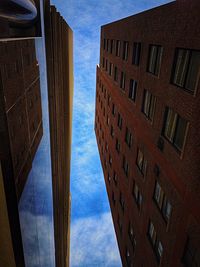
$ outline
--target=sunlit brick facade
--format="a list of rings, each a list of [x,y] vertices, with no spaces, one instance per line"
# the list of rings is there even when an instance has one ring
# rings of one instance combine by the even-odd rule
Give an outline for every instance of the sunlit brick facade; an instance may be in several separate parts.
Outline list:
[[[200,126],[199,114],[200,110],[200,41],[199,37],[200,31],[200,2],[179,0],[101,27],[100,64],[97,68],[95,131],[113,219],[123,266],[149,267],[160,266],[200,266],[200,136],[199,132]]]

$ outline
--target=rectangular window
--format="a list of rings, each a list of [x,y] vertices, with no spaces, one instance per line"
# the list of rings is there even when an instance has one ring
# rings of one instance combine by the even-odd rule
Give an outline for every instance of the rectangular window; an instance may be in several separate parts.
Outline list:
[[[129,95],[129,98],[135,102],[136,98],[137,83],[138,82],[132,79],[130,79]]]
[[[114,136],[114,129],[112,125],[111,124],[111,129],[110,133],[113,138]]]
[[[117,83],[118,79],[118,70],[116,65],[114,68],[114,81],[116,81]]]
[[[114,117],[116,113],[116,107],[114,103],[113,102],[112,109],[112,113]]]
[[[126,160],[125,156],[123,156],[123,169],[126,176],[128,177],[129,167],[128,162]]]
[[[122,129],[122,115],[121,117],[120,113],[118,113],[118,120],[117,124],[120,129]]]
[[[116,149],[119,154],[120,151],[120,146],[121,148],[120,143],[120,142],[117,138],[116,141]]]
[[[136,243],[136,239],[134,234],[133,225],[132,227],[131,223],[129,223],[129,230],[128,228],[129,237],[133,246],[133,249],[135,249]]]
[[[122,194],[121,192],[120,192],[119,202],[120,202],[121,207],[124,213],[125,202]]]
[[[120,40],[117,40],[116,43],[116,50],[115,53],[116,51],[116,56],[120,56]]]
[[[112,54],[113,53],[114,41],[115,40],[111,40],[110,43],[110,53]]]
[[[141,43],[134,42],[133,47],[133,51],[132,64],[137,65],[139,65],[140,59],[141,47]]]
[[[146,172],[147,165],[147,161],[144,157],[144,154],[143,153],[139,148],[138,151],[136,163],[142,175],[145,176]]]
[[[126,127],[125,141],[128,146],[131,147],[132,143],[132,135],[129,129]]]
[[[123,58],[122,56],[123,60],[126,60],[127,62],[128,56],[128,47],[129,45],[127,41],[124,41],[123,44]]]
[[[200,51],[191,50],[187,49],[179,49],[177,48],[175,52],[175,57],[173,66],[174,66],[172,74],[172,83],[178,86],[186,89],[192,92],[194,92],[198,82],[200,75]]]
[[[200,248],[188,237],[185,247],[183,256],[182,261],[183,262],[185,267],[192,267],[190,266],[199,267],[200,265]]]
[[[110,62],[109,69],[109,75],[112,76],[113,70],[113,63]]]
[[[105,65],[105,70],[108,71],[108,60],[106,58]]]
[[[144,90],[143,103],[142,107],[142,111],[151,122],[153,119],[155,107],[156,99],[156,97],[151,94],[150,91],[146,90]]]
[[[105,58],[103,56],[102,63],[103,69],[105,66]]]
[[[116,186],[117,184],[117,182],[118,180],[116,172],[114,171],[113,175],[113,179],[115,183]]]
[[[121,72],[120,86],[121,89],[125,90],[125,73],[123,72]]]
[[[104,37],[103,42],[103,48],[105,51],[106,45],[106,39]]]
[[[109,50],[109,39],[107,39],[107,44],[106,49],[108,53]]]
[[[160,260],[163,254],[163,246],[161,242],[158,238],[154,225],[150,220],[148,230],[148,233],[147,233],[153,249],[155,253],[157,261],[160,262]]]
[[[158,207],[162,213],[165,220],[168,222],[170,218],[172,210],[172,207],[163,190],[158,182],[159,181],[156,181],[154,193],[154,199],[156,202]]]
[[[150,44],[149,49],[148,64],[147,71],[157,76],[158,76],[160,70],[162,54],[163,48],[161,46],[155,45],[151,45]]]
[[[111,98],[109,94],[108,95],[108,100],[107,98],[108,104],[108,106],[110,106],[111,100]]]
[[[112,197],[113,205],[115,206],[116,201],[115,196],[113,191],[112,193]]]
[[[188,124],[186,120],[180,117],[180,115],[172,110],[171,108],[167,107],[166,106],[165,113],[165,117],[163,130],[163,134],[168,140],[171,143],[181,152],[182,151],[186,135],[187,125]]]
[[[110,123],[110,119],[108,115],[107,116],[107,125],[111,124]]]
[[[110,154],[109,157],[109,165],[112,166],[112,158]]]
[[[142,196],[141,192],[140,192],[138,187],[136,183],[134,185],[133,191],[133,195],[138,208],[139,209],[141,209],[142,203]]]

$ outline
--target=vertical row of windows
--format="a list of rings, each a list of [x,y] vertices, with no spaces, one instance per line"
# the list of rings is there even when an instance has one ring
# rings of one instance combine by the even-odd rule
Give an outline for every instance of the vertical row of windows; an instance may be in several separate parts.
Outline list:
[[[157,233],[155,229],[154,225],[150,219],[148,230],[148,236],[155,253],[157,257],[158,262],[160,262],[160,260],[163,254],[163,246],[157,235]]]

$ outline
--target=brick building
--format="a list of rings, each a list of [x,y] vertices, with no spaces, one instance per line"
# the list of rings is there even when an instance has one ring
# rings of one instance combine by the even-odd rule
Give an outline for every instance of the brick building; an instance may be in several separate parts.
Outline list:
[[[200,26],[200,2],[179,0],[106,25],[101,28],[100,64],[97,69],[95,131],[116,233],[123,266],[149,267],[158,266],[200,266],[200,136],[199,132],[200,126],[199,114],[200,110]]]

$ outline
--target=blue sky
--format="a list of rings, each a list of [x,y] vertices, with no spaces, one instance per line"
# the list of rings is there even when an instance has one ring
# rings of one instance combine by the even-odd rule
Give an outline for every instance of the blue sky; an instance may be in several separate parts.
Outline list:
[[[71,182],[72,203],[71,226],[71,267],[107,267],[120,267],[121,264],[112,222],[103,176],[99,159],[94,131],[95,94],[96,84],[96,66],[99,61],[100,26],[108,23],[166,3],[171,2],[166,0],[103,0],[99,1],[95,0],[51,0],[51,3],[55,5],[74,32],[74,97],[73,126],[72,163]]]

